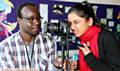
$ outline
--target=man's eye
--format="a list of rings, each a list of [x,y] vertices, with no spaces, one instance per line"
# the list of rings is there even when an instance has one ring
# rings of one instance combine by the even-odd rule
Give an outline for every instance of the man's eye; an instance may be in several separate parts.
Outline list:
[[[25,18],[28,20],[33,20],[33,18]]]

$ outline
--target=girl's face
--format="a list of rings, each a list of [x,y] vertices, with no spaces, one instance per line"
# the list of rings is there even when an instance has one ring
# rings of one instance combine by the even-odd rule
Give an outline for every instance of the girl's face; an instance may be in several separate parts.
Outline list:
[[[92,25],[91,22],[92,24],[91,20],[93,20],[91,18],[89,19],[88,20],[83,17],[78,16],[75,12],[71,12],[73,13],[69,13],[68,16],[68,20],[70,27],[72,31],[75,35],[77,37],[79,37],[85,33],[88,28],[88,27]]]

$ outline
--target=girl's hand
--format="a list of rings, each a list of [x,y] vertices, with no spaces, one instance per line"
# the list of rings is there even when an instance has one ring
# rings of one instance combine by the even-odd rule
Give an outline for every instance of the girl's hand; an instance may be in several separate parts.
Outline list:
[[[85,43],[84,44],[83,43],[84,47],[79,47],[79,50],[80,48],[85,56],[90,53],[91,53],[91,52],[90,48],[89,50],[90,42]]]

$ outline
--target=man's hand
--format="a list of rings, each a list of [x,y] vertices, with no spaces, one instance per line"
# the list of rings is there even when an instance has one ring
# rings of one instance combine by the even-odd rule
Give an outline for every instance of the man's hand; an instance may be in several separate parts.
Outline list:
[[[62,57],[58,57],[55,62],[55,67],[59,69],[63,68],[62,67]],[[66,66],[68,61],[66,60],[64,60],[64,62],[63,67],[64,71],[66,71]]]
[[[70,64],[71,71],[73,71],[77,68],[78,62],[76,61],[71,61]]]

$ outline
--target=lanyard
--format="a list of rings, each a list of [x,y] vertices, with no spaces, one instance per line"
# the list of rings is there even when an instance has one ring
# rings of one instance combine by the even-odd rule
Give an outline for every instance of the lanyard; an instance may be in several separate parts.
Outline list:
[[[35,38],[33,41],[31,53],[31,56],[29,57],[27,46],[27,45],[24,40],[23,40],[25,47],[27,55],[28,62],[29,64],[30,69],[31,67],[31,63],[34,52],[34,48]],[[21,34],[20,35],[22,38]]]
[[[27,46],[25,43],[26,42],[24,42],[26,50],[28,61],[30,67],[31,69],[31,63],[34,52],[34,40],[33,43],[31,52],[31,56],[29,57]]]

